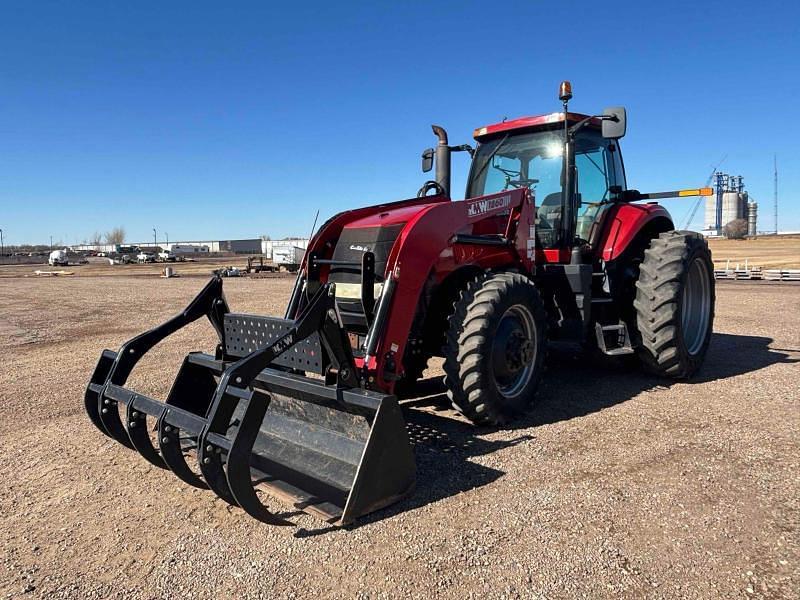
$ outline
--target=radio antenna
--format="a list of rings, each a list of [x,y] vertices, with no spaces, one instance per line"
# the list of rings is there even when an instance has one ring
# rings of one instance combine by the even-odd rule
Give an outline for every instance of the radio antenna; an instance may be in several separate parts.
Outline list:
[[[310,241],[314,234],[319,214],[319,208],[316,212],[311,231],[309,238],[309,242]]]

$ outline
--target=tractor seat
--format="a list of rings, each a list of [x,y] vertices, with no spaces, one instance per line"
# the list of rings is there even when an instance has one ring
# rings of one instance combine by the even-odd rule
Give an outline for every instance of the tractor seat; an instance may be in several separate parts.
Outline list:
[[[561,192],[556,192],[548,195],[544,198],[537,210],[538,226],[544,229],[558,229],[560,224],[561,214]]]

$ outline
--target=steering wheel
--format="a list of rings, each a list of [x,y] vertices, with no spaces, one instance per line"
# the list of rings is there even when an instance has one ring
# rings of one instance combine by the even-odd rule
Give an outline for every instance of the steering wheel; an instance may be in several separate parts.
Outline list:
[[[529,188],[533,185],[539,183],[539,179],[525,178],[516,179],[516,180],[506,178],[506,190],[510,184],[512,186],[516,189]]]
[[[436,195],[447,195],[444,189],[439,183],[435,181],[430,180],[425,182],[418,192],[417,197],[420,198],[427,196],[429,191],[434,190],[436,191]]]

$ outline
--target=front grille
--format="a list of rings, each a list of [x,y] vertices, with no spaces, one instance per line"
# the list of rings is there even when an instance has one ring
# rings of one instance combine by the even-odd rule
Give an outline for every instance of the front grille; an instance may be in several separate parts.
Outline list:
[[[380,295],[387,260],[396,239],[405,224],[377,227],[344,229],[334,249],[333,260],[361,263],[364,252],[372,252],[375,257],[375,298]],[[331,268],[329,280],[337,284],[337,304],[346,328],[358,331],[366,331],[366,321],[360,301],[360,292],[361,276],[360,269],[336,266]]]

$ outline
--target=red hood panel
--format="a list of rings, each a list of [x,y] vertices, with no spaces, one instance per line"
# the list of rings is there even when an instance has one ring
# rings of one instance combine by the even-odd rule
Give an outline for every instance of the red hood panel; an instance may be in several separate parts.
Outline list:
[[[396,225],[408,222],[412,218],[420,212],[425,210],[436,203],[427,203],[391,209],[355,220],[345,225],[346,228],[367,228]]]

